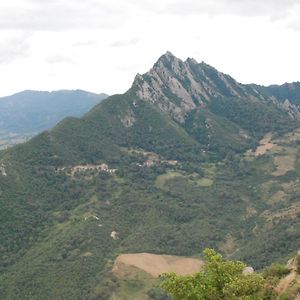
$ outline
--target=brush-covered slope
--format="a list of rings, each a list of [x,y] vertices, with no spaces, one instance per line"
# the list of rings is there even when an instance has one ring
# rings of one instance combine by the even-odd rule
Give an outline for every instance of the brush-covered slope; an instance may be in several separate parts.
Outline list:
[[[299,154],[300,136],[296,121],[265,96],[261,96],[250,87],[241,85],[229,77],[204,64],[198,64],[192,60],[182,62],[168,53],[158,61],[150,72],[142,76],[137,76],[132,87],[127,93],[110,97],[100,103],[82,118],[67,118],[51,130],[43,133],[24,144],[0,152],[0,299],[108,299],[118,287],[118,280],[112,272],[112,262],[118,254],[144,252],[175,255],[196,255],[205,247],[213,247],[232,257],[242,258],[253,266],[261,267],[299,248]],[[191,84],[184,87],[185,78],[189,78]],[[258,140],[267,133],[259,146]],[[256,152],[246,151],[257,146]]]
[[[282,85],[278,85],[264,86],[253,85],[253,87],[261,93],[271,98],[277,102],[279,107],[284,110],[288,112],[291,117],[295,118],[300,119],[300,82],[295,82],[291,83],[286,83]]]
[[[286,267],[287,269],[286,276],[283,276],[276,282],[275,291],[278,296],[276,299],[285,300],[299,300],[300,298],[300,293],[299,295],[300,287],[300,252],[298,251],[297,255],[289,260]]]
[[[288,100],[291,104],[300,105],[300,82],[295,82],[291,83],[286,83],[281,85],[277,85],[263,86],[254,85],[255,88],[259,89],[263,92],[267,94],[268,96],[272,96],[279,100],[281,102]]]
[[[45,130],[51,128],[64,118],[69,116],[80,117],[98,103],[108,96],[104,94],[95,94],[79,90],[64,90],[51,92],[33,91],[28,90],[6,97],[0,98],[0,146],[4,147],[21,141]]]

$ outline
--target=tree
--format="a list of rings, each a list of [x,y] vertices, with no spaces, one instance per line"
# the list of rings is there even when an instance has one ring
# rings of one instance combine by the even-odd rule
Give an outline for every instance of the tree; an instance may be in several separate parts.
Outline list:
[[[163,275],[163,281],[162,286],[175,300],[263,300],[264,284],[264,280],[262,276],[256,273],[248,274],[243,274],[243,270],[247,266],[241,262],[236,261],[224,260],[220,254],[211,249],[206,249],[204,252],[204,257],[205,263],[203,271],[196,273],[193,275],[179,276],[174,273],[168,273]]]

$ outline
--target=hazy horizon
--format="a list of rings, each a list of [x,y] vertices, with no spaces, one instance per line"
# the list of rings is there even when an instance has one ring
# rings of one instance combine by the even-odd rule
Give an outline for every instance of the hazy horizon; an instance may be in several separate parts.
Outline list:
[[[34,0],[13,0],[0,2],[0,35],[1,39],[0,56],[0,77],[1,83],[0,96],[7,96],[25,90],[34,90],[49,91],[65,89],[81,89],[96,93],[116,94],[125,92],[130,86],[136,74],[147,72],[158,58],[167,51],[184,60],[188,57],[192,57],[199,61],[204,61],[221,71],[230,75],[242,83],[254,83],[263,85],[278,84],[300,80],[300,62],[298,58],[300,47],[300,23],[299,19],[300,5],[296,0],[281,1],[277,0],[257,1],[217,0],[200,2],[177,0],[154,1],[144,0],[111,1],[95,0],[80,1],[56,0],[50,2]]]

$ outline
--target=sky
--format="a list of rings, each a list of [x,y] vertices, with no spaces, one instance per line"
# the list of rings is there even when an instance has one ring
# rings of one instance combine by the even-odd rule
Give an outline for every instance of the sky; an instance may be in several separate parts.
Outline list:
[[[131,85],[136,74],[147,72],[162,54],[167,51],[184,60],[188,57],[193,57],[199,62],[203,61],[243,83],[255,83],[265,85],[296,81],[300,81],[300,0],[105,0],[0,0],[0,96],[6,96],[26,89],[39,90],[80,89],[98,93],[116,94],[125,92]]]

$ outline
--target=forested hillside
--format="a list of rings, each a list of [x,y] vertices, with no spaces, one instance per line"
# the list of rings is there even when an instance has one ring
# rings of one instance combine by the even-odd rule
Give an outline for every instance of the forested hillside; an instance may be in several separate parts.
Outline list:
[[[69,116],[80,117],[98,103],[108,96],[104,94],[95,94],[79,90],[64,90],[51,92],[33,91],[28,90],[6,97],[0,98],[0,149],[22,142],[43,131],[51,128],[64,118]]]
[[[275,261],[282,261],[300,248],[299,197],[300,193],[299,172],[300,128],[299,121],[280,106],[279,102],[260,92],[252,86],[242,85],[229,76],[219,72],[206,64],[189,59],[184,62],[166,52],[148,73],[136,76],[133,85],[125,94],[112,96],[101,102],[81,118],[66,118],[52,129],[44,132],[26,143],[0,152],[0,299],[109,299],[120,286],[118,278],[112,271],[114,259],[120,254],[146,252],[156,254],[196,256],[206,247],[215,248],[227,257],[239,259],[259,269]]]

